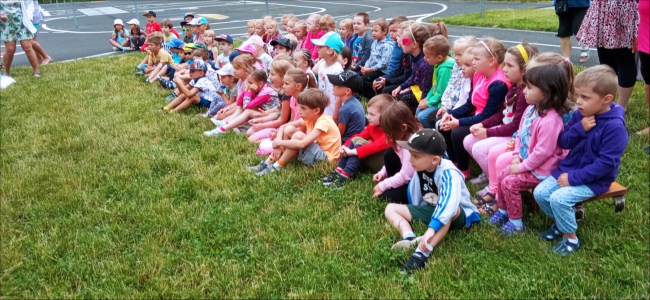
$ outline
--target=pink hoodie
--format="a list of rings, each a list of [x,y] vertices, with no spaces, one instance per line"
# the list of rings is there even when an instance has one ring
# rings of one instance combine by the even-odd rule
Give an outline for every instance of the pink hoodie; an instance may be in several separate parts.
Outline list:
[[[305,38],[303,39],[301,48],[310,51],[310,52],[312,56],[312,60],[314,60],[318,58],[318,47],[314,45],[311,41],[313,39],[318,39],[324,35],[326,33],[322,30],[320,30],[315,34],[311,32],[308,32]]]
[[[549,176],[558,166],[559,161],[565,157],[568,152],[562,149],[558,144],[558,138],[564,127],[562,118],[553,108],[546,111],[545,116],[534,119],[529,130],[530,136],[529,154],[527,159],[523,160],[519,167],[520,172],[534,171],[536,175],[545,176]],[[519,150],[521,146],[520,134],[518,134],[516,140],[516,145],[512,156],[519,156]],[[518,132],[521,133],[524,122],[522,118]]]
[[[410,160],[410,152],[402,147],[397,146],[397,150],[396,153],[400,159],[402,166],[401,170],[393,176],[389,178],[385,178],[387,175],[385,165],[377,174],[381,174],[385,179],[378,184],[382,192],[392,188],[396,188],[402,186],[406,184],[412,179],[414,172],[412,165],[409,160]]]

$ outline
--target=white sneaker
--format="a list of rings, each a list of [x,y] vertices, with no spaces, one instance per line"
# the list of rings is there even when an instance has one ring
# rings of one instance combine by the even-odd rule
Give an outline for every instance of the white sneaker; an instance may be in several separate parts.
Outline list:
[[[220,127],[218,127],[213,130],[207,131],[204,132],[204,135],[209,136],[218,136],[226,133],[226,132],[221,130]]]
[[[1,74],[0,77],[0,89],[4,89],[16,82],[13,78],[4,74]]]
[[[405,250],[409,250],[414,246],[420,242],[421,237],[416,237],[415,239],[411,240],[402,240],[394,244],[391,248],[391,250],[396,251]]]
[[[132,48],[128,47],[122,47],[121,51],[125,52],[128,51],[132,51]]]
[[[117,51],[121,49],[118,48],[113,46],[112,49],[113,47],[113,51]]]
[[[221,127],[226,125],[226,121],[225,123],[224,121],[213,118],[210,119],[217,127]]]

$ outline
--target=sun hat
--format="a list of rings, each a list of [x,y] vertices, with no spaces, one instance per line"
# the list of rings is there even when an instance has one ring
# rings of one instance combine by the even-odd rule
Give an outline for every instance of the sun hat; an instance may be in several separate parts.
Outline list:
[[[234,76],[234,68],[231,63],[224,65],[221,69],[217,71],[217,74],[221,75]]]
[[[265,43],[264,42],[261,37],[257,36],[258,35],[254,35],[250,37],[249,38],[246,42],[247,43],[254,45],[260,46],[264,46]]]
[[[115,19],[114,22],[114,26],[116,25],[120,25],[124,26],[124,24],[122,20],[120,19]]]
[[[136,19],[134,18],[127,22],[127,24],[133,24],[139,26],[140,24],[140,22]]]
[[[189,16],[192,16],[190,17],[194,18],[194,14],[192,13],[185,13],[183,18],[185,18]]]
[[[338,33],[334,32],[328,32],[328,33],[322,36],[321,38],[317,39],[311,39],[312,43],[317,46],[326,46],[331,48],[335,50],[336,52],[341,53],[342,49],[345,45],[342,41],[340,36]]]
[[[200,26],[201,24],[200,20],[197,18],[195,18],[191,20],[188,24],[188,25],[195,26]]]
[[[243,52],[249,53],[253,55],[255,57],[257,57],[257,51],[253,45],[249,43],[244,43],[239,47],[234,50],[237,50],[240,54]]]

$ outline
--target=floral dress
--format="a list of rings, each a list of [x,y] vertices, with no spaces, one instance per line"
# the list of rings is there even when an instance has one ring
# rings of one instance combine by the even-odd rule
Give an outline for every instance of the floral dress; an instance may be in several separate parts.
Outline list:
[[[580,29],[576,37],[579,41],[581,46],[587,46],[598,47],[608,49],[633,48],[637,35],[637,31],[639,20],[637,4],[636,0],[592,0],[591,4],[584,18]]]
[[[24,40],[30,40],[34,37],[33,33],[26,29],[23,23],[23,18],[21,6],[21,2],[19,1],[0,0],[0,14],[6,14],[8,19],[5,23],[0,21],[0,41],[7,42],[18,42]]]

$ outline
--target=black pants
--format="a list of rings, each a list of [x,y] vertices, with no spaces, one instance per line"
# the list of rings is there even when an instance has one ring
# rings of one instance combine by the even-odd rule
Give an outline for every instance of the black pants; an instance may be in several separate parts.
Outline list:
[[[462,171],[469,170],[469,159],[470,155],[465,149],[463,145],[463,141],[466,136],[470,134],[469,130],[470,126],[460,126],[450,131],[439,131],[444,137],[446,142],[447,148],[447,153],[451,161],[458,164],[458,169]]]
[[[397,96],[397,100],[400,101],[404,102],[411,110],[414,116],[419,103],[419,102],[413,92],[409,90],[410,91],[402,93]]]
[[[618,83],[621,88],[629,88],[634,86],[636,82],[637,72],[635,56],[630,48],[608,49],[598,47],[597,51],[599,58],[600,64],[605,64],[613,68],[618,76]]]
[[[384,94],[387,94],[391,95],[393,91],[394,90],[398,87],[400,86],[396,84],[396,85],[385,86],[380,92]]]
[[[376,91],[374,88],[374,83],[375,79],[376,79],[383,75],[383,72],[379,71],[374,71],[369,73],[363,74],[358,74],[361,76],[363,85],[362,86],[362,92],[361,90],[362,95],[368,98],[369,99],[375,96],[381,92],[382,91]]]
[[[408,183],[399,187],[385,190],[380,197],[384,199],[389,202],[393,203],[408,204]],[[394,151],[393,147],[389,147],[384,153],[384,160],[387,176],[387,177],[391,177],[398,173],[401,170],[402,166],[399,156]]]
[[[641,70],[641,74],[643,78],[646,85],[650,85],[650,54],[639,51]]]

